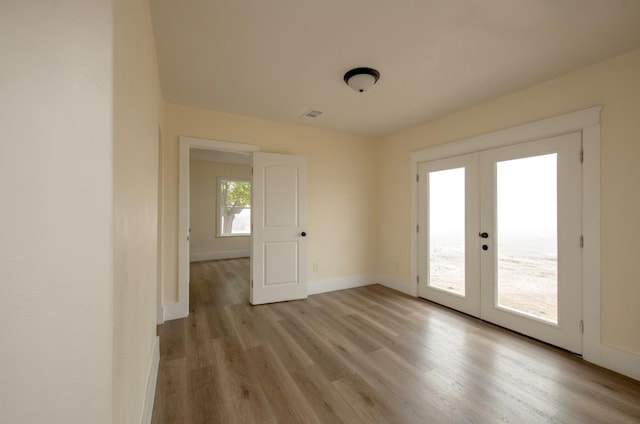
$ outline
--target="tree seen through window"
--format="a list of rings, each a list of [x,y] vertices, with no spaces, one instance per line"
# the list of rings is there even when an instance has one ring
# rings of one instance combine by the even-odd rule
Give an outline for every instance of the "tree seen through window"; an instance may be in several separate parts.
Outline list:
[[[251,194],[251,187],[249,181],[226,179],[219,179],[219,227],[221,236],[240,235],[246,235],[250,234],[251,213],[250,208],[251,202],[250,198]]]

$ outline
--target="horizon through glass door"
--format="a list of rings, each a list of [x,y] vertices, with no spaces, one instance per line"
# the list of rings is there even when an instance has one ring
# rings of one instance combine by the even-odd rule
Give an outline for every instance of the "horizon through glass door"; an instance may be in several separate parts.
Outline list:
[[[582,352],[581,319],[582,295],[580,268],[581,197],[580,133],[574,133],[418,164],[419,178],[418,292],[420,296],[460,311],[577,353]]]
[[[419,239],[419,251],[424,252],[419,263],[419,295],[474,316],[479,316],[480,306],[479,256],[476,251],[477,241],[474,232],[479,225],[478,209],[478,162],[476,153],[419,164],[419,188],[421,195],[419,201],[421,233]]]

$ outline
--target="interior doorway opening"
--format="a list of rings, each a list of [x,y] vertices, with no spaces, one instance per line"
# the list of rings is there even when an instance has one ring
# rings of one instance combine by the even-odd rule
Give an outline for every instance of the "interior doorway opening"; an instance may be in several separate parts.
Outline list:
[[[188,317],[189,311],[190,257],[190,219],[189,184],[191,150],[196,149],[250,154],[252,174],[252,227],[250,239],[250,304],[270,303],[307,297],[306,264],[307,242],[306,213],[307,159],[303,156],[259,152],[260,146],[180,136],[179,145],[178,278],[178,302],[165,308],[165,320]]]
[[[189,165],[189,254],[190,262],[198,261],[250,257],[251,217],[251,154],[215,150],[191,149]]]
[[[172,319],[188,317],[189,311],[189,294],[191,254],[190,217],[190,162],[193,151],[197,155],[216,157],[220,160],[231,160],[232,157],[237,159],[241,156],[248,158],[248,163],[251,163],[251,154],[260,150],[259,146],[255,145],[181,136],[179,142],[179,183],[178,194],[179,198],[178,223],[178,302],[165,308],[165,319]]]

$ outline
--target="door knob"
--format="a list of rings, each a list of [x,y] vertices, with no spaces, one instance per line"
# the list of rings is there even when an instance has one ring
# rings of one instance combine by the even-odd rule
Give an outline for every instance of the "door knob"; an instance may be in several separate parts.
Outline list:
[[[481,232],[483,233],[479,233],[479,237],[484,238],[488,238],[489,236],[487,232]]]
[[[486,251],[487,249],[488,251],[488,245],[484,244],[486,245],[482,245],[482,249]]]
[[[302,231],[300,235],[303,237],[305,237],[307,235],[306,232],[303,231],[303,233]]]

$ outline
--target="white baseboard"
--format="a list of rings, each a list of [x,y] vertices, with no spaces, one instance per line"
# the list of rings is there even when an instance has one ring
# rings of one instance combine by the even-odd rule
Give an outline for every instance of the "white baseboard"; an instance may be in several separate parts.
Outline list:
[[[152,353],[151,364],[148,375],[144,408],[141,424],[151,424],[154,403],[157,381],[160,356],[159,341],[159,337],[156,337]]]
[[[410,296],[417,297],[417,284],[413,284],[406,282],[400,282],[387,277],[386,276],[378,275],[377,277],[377,281],[384,286],[401,292],[406,294]]]
[[[328,280],[317,281],[309,282],[308,287],[308,295],[316,294],[333,291],[346,289],[375,284],[377,279],[373,276],[367,275],[360,276],[346,277]]]
[[[606,368],[634,379],[640,381],[640,356],[611,347],[600,343],[595,354],[585,355],[584,354],[583,359],[596,365]]]
[[[627,352],[599,343],[597,345],[593,345],[588,349],[584,349],[585,354],[583,356],[584,360],[640,381],[640,356]],[[376,281],[385,286],[404,293],[417,298],[417,284],[397,281],[384,276],[378,276]]]
[[[226,259],[241,258],[250,256],[250,252],[247,248],[246,250],[224,251],[212,252],[190,253],[190,262]]]
[[[162,305],[158,306],[157,305],[156,324],[159,325],[160,325],[164,323],[164,306]]]
[[[164,311],[163,316],[163,321],[167,321],[177,319],[186,318],[188,315],[188,307],[186,304],[178,303],[173,303],[171,304],[167,304],[163,306]]]

